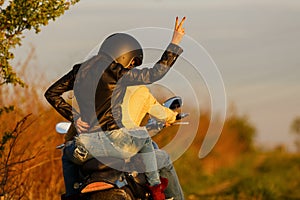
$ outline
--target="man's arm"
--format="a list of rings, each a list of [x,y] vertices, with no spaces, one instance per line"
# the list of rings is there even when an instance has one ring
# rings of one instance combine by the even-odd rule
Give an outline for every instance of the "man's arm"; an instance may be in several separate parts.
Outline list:
[[[171,42],[164,53],[163,54],[160,60],[156,63],[154,67],[149,69],[150,68],[139,69],[133,68],[135,69],[130,70],[125,74],[124,75],[122,79],[122,84],[127,85],[131,85],[150,84],[161,79],[169,70],[171,66],[172,67],[176,60],[182,52],[182,48],[178,46],[182,39],[185,33],[185,31],[183,27],[182,27],[185,20],[185,16],[179,24],[178,22],[178,17],[176,17],[176,20],[172,38]]]
[[[182,52],[182,48],[175,44],[170,43],[166,50],[163,54],[160,60],[151,68],[146,68],[140,69],[134,68],[128,71],[121,79],[121,83],[128,86],[131,85],[150,84],[161,79],[169,70],[173,65],[179,56]]]

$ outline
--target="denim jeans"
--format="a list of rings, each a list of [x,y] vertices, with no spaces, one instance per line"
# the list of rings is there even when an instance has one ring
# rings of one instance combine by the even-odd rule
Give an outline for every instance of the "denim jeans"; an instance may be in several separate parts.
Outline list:
[[[184,196],[175,170],[173,166],[169,156],[165,151],[158,149],[156,144],[154,143],[155,148],[155,153],[158,166],[163,167],[159,170],[160,176],[164,177],[168,179],[168,185],[165,191],[166,198],[174,197],[174,200],[184,200]],[[79,165],[75,164],[79,161],[73,156],[75,148],[76,148],[75,141],[68,141],[63,151],[62,161],[63,169],[63,174],[65,183],[66,191],[66,197],[81,192],[77,189],[74,189],[74,183],[80,182],[79,175]]]
[[[166,198],[174,198],[174,200],[184,200],[184,196],[178,177],[174,167],[167,152],[163,150],[157,149],[155,149],[155,153],[157,161],[158,166],[160,166],[161,167],[159,171],[160,176],[168,179],[168,185],[165,191],[164,191]]]
[[[152,140],[149,135],[145,127],[137,127],[139,128],[130,129],[122,128],[111,131],[82,134],[79,135],[76,140],[78,145],[83,145],[93,157],[115,169],[124,171],[124,165],[114,164],[112,165],[107,159],[107,157],[126,159],[130,160],[132,156],[136,156],[140,157],[144,165],[141,169],[141,165],[137,166],[127,165],[127,167],[130,166],[130,168],[125,168],[126,171],[137,171],[145,174],[150,185],[156,185],[160,183],[159,172],[158,174],[157,163],[154,148],[152,144]],[[105,159],[104,161],[103,156]]]

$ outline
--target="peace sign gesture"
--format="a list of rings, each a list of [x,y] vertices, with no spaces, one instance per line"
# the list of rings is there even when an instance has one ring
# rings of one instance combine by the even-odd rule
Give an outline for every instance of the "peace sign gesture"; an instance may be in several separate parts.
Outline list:
[[[173,35],[171,43],[178,45],[181,41],[185,33],[185,29],[182,26],[186,18],[187,17],[183,17],[180,23],[178,23],[178,17],[176,17],[176,19]]]

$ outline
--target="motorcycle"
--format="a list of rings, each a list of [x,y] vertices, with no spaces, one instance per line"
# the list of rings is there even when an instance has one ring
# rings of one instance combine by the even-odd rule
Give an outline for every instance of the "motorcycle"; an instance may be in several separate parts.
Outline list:
[[[111,168],[112,165],[103,164],[99,159],[92,158],[85,162],[80,168],[81,183],[74,183],[74,188],[81,191],[80,197],[76,197],[76,199],[83,200],[152,200],[151,194],[147,186],[147,182],[145,174],[134,171],[131,172],[121,171]],[[154,118],[150,118],[146,126],[149,133],[152,136],[156,134],[164,127],[164,123],[159,121]],[[173,110],[179,109],[182,105],[182,101],[181,97],[175,96],[165,101],[162,105]],[[122,159],[115,159],[109,158],[109,162],[117,162],[119,167],[129,163],[136,164],[142,164],[141,161],[133,156],[130,161]],[[66,134],[71,124],[70,122],[61,122],[56,125],[56,133]],[[85,156],[87,153],[85,149],[81,149],[78,146],[75,150],[80,155]],[[189,115],[186,113],[179,113],[175,119],[179,120]],[[177,121],[172,125],[187,124],[189,122],[181,122]],[[65,144],[61,144],[56,147],[58,149],[64,148]],[[154,149],[159,147],[153,141]],[[61,200],[66,199],[62,194]]]

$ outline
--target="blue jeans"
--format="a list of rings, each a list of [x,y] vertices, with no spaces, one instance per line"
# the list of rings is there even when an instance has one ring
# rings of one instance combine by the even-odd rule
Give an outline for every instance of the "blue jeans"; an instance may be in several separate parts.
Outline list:
[[[166,198],[174,197],[174,200],[184,200],[184,196],[177,176],[176,172],[168,155],[165,151],[159,149],[155,149],[155,153],[158,166],[163,167],[159,170],[160,176],[164,177],[168,179],[168,185],[165,191]],[[74,189],[74,183],[79,182],[79,166],[77,165],[78,161],[73,155],[76,147],[75,141],[71,141],[66,144],[63,153],[62,161],[63,167],[63,172],[66,190],[66,196],[79,193],[79,190]]]
[[[155,153],[156,157],[158,163],[157,164],[162,167],[159,171],[160,176],[161,176],[168,179],[168,185],[165,191],[164,191],[166,198],[174,198],[174,200],[184,200],[184,196],[178,177],[174,167],[167,152],[163,150],[157,149],[155,149]]]
[[[160,184],[160,179],[159,174],[157,168],[157,163],[153,145],[152,144],[152,140],[147,131],[145,127],[137,127],[139,128],[129,129],[123,128],[110,131],[102,132],[97,132],[84,134],[80,134],[76,139],[78,145],[83,145],[93,157],[115,169],[122,171],[137,171],[145,174],[149,183],[151,186],[155,185]],[[112,165],[107,159],[107,157],[126,159],[129,161],[132,156],[136,156],[140,157],[143,162],[144,167],[138,166],[135,167],[131,165],[125,165],[126,167],[130,167],[124,169],[124,165],[115,164]],[[101,159],[105,156],[105,160]]]

